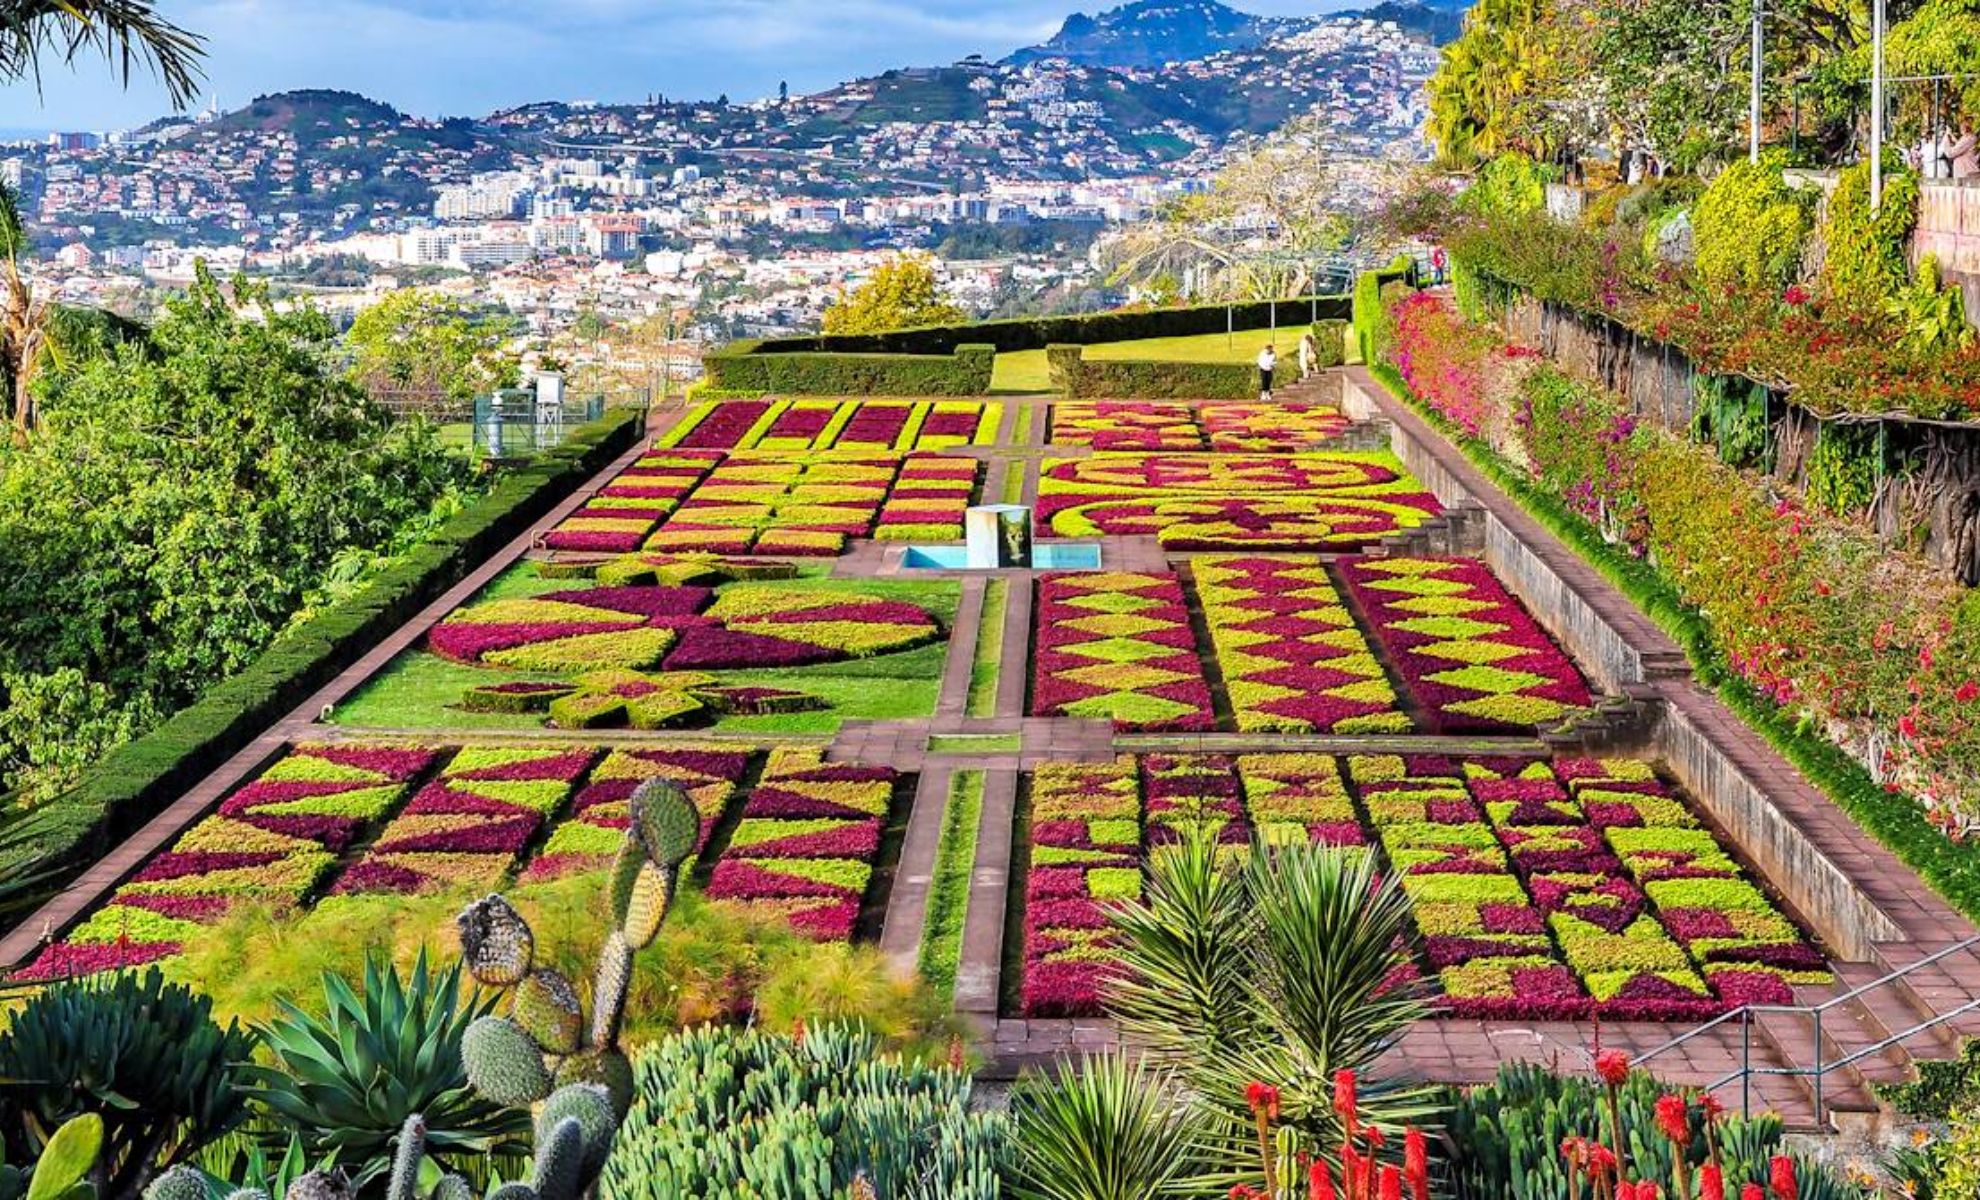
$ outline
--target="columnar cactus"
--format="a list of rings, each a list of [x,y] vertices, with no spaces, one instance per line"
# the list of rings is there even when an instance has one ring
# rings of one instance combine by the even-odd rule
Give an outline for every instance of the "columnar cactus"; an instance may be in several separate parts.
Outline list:
[[[681,865],[692,853],[699,838],[700,817],[683,792],[669,781],[655,779],[644,782],[630,798],[630,822],[611,874],[611,903],[615,921],[597,960],[588,1022],[573,983],[555,970],[533,966],[534,936],[524,918],[501,897],[491,895],[469,906],[458,919],[464,958],[472,975],[484,985],[514,989],[508,1015],[485,1017],[471,1025],[461,1047],[471,1086],[492,1100],[517,1106],[542,1100],[555,1087],[582,1083],[602,1086],[610,1097],[614,1114],[622,1117],[631,1100],[632,1070],[618,1042],[636,952],[655,940],[672,902]]]

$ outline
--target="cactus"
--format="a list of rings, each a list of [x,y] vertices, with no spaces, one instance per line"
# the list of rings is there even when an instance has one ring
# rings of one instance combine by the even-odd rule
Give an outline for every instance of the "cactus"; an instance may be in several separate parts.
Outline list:
[[[581,1164],[583,1176],[592,1179],[603,1166],[619,1122],[605,1088],[594,1084],[574,1084],[559,1089],[546,1100],[535,1118],[535,1135],[540,1147],[564,1122],[576,1122],[581,1135]]]
[[[498,1186],[489,1193],[486,1200],[536,1200],[536,1193],[530,1185],[519,1182],[509,1182]]]
[[[204,1176],[200,1171],[186,1164],[179,1164],[168,1169],[154,1178],[143,1192],[144,1200],[206,1200],[208,1192]]]
[[[478,982],[490,987],[507,987],[519,982],[529,970],[533,959],[534,939],[528,924],[510,904],[499,896],[490,896],[464,910],[457,919],[464,960],[470,973]]]
[[[559,1063],[554,1080],[555,1086],[560,1089],[573,1084],[596,1084],[605,1089],[616,1117],[623,1119],[632,1101],[634,1078],[631,1062],[623,1052],[615,1049],[594,1050],[586,1049],[570,1056]]]
[[[471,1023],[462,1036],[461,1055],[470,1086],[483,1096],[499,1104],[520,1108],[538,1101],[549,1093],[550,1079],[544,1060],[544,1050],[520,1024],[506,1018],[485,1016]]]
[[[430,1200],[474,1200],[473,1188],[466,1179],[458,1175],[449,1174],[443,1177],[435,1187]]]
[[[510,1011],[511,1019],[527,1033],[546,1053],[562,1055],[578,1050],[583,1030],[583,1012],[577,992],[568,979],[558,972],[538,969],[527,974],[515,989]]]
[[[394,1158],[387,1191],[387,1200],[416,1200],[420,1167],[424,1158],[427,1127],[424,1117],[418,1113],[407,1118],[403,1126]]]
[[[284,1200],[351,1200],[352,1191],[348,1177],[340,1168],[312,1170],[296,1178],[285,1193]]]
[[[656,938],[671,904],[675,877],[672,869],[656,866],[632,843],[621,849],[620,862],[615,871],[615,912],[621,930],[635,949],[647,947]]]
[[[531,1180],[531,1186],[539,1200],[576,1200],[583,1176],[584,1136],[577,1118],[567,1117],[554,1126],[546,1137],[538,1135]]]
[[[633,967],[633,950],[622,932],[614,929],[607,937],[599,956],[593,990],[591,1024],[586,1045],[591,1048],[604,1048],[616,1046]]]
[[[242,1187],[233,1190],[226,1195],[225,1200],[271,1200],[267,1192],[259,1188],[247,1187]]]
[[[655,778],[644,781],[631,797],[631,824],[648,857],[655,865],[666,869],[671,874],[694,850],[700,834],[700,817],[680,787],[667,780]]]

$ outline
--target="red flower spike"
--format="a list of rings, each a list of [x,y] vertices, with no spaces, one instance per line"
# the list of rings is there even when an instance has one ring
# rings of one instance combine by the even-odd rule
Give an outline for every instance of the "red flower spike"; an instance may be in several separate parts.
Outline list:
[[[1765,1194],[1763,1188],[1757,1183],[1748,1182],[1741,1187],[1740,1200],[1765,1200]]]
[[[1336,1072],[1334,1079],[1334,1110],[1352,1131],[1356,1126],[1357,1102],[1355,1073],[1351,1070],[1344,1069]]]
[[[1311,1163],[1308,1173],[1309,1191],[1307,1200],[1337,1200],[1335,1189],[1325,1161],[1316,1160]]]
[[[1700,1169],[1700,1189],[1699,1200],[1725,1200],[1723,1173],[1718,1164],[1709,1162]]]
[[[1380,1200],[1402,1200],[1402,1180],[1400,1170],[1393,1165],[1386,1165],[1381,1168],[1379,1191]]]
[[[1654,1110],[1655,1120],[1662,1133],[1680,1149],[1688,1147],[1692,1139],[1689,1117],[1689,1108],[1684,1098],[1676,1094],[1664,1094],[1657,1099]]]
[[[1419,1129],[1410,1126],[1405,1132],[1404,1147],[1404,1170],[1413,1200],[1429,1200],[1429,1182],[1426,1139]]]
[[[1378,1128],[1371,1126],[1366,1128],[1363,1132],[1371,1150],[1378,1150],[1386,1144],[1386,1137]]]
[[[1605,1084],[1611,1087],[1620,1087],[1626,1082],[1629,1072],[1629,1059],[1626,1052],[1616,1049],[1606,1049],[1598,1052],[1595,1056],[1594,1063],[1595,1071]]]
[[[1793,1160],[1787,1156],[1777,1155],[1770,1160],[1769,1181],[1776,1200],[1797,1200],[1798,1188]]]

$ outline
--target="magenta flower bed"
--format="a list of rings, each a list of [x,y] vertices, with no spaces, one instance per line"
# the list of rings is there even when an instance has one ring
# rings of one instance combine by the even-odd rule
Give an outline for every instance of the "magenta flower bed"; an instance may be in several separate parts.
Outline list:
[[[744,804],[741,817],[714,868],[706,894],[712,899],[731,901],[786,918],[797,931],[820,941],[846,940],[854,935],[861,909],[871,890],[881,836],[899,779],[890,769],[826,766],[819,750],[781,750],[773,752],[758,786]]]
[[[1449,733],[1527,733],[1540,726],[1553,725],[1591,705],[1590,689],[1572,662],[1480,561],[1454,558],[1385,558],[1342,561],[1341,571],[1380,644],[1402,676],[1411,697],[1438,731]]]
[[[769,412],[773,402],[765,400],[731,400],[714,406],[683,436],[675,440],[674,445],[680,449],[728,450],[736,447],[747,433]]]
[[[1191,731],[1214,729],[1214,712],[1179,583],[1174,575],[1099,572],[1051,574],[1038,577],[1031,714],[1107,718],[1122,730]]]

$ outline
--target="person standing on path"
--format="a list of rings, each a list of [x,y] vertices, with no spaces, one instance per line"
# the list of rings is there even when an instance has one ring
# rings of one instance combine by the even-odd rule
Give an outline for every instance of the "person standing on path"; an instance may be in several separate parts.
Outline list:
[[[1298,362],[1301,380],[1303,381],[1311,377],[1317,369],[1317,342],[1310,328],[1302,337],[1298,346]]]
[[[1260,398],[1263,403],[1272,401],[1273,380],[1276,363],[1275,347],[1269,343],[1260,352],[1256,361],[1260,383]]]
[[[1955,181],[1966,182],[1980,174],[1980,154],[1976,154],[1977,135],[1969,126],[1962,126],[1959,137],[1942,149],[1942,154],[1951,161],[1951,176]]]

